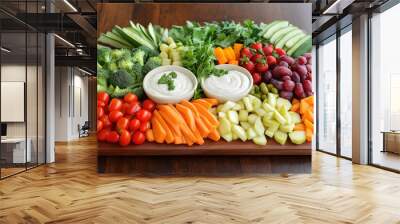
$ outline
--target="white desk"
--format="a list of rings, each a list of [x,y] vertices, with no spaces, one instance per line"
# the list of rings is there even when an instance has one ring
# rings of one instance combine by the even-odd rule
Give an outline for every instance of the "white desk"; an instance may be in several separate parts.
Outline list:
[[[26,141],[28,143],[26,149],[26,153],[25,150],[25,138],[6,138],[1,140],[2,147],[12,147],[13,154],[12,152],[13,158],[12,163],[20,163],[31,162],[31,146],[32,142],[30,138],[27,138]]]

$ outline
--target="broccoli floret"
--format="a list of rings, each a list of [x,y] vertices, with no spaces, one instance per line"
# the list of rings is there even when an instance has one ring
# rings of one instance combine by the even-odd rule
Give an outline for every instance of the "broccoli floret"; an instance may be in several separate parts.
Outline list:
[[[121,88],[125,88],[135,83],[135,80],[132,75],[130,75],[127,71],[123,70],[119,70],[116,72],[111,74],[108,81],[109,81],[109,83],[117,87]]]
[[[141,82],[143,79],[143,66],[142,66],[138,63],[134,63],[132,69],[130,70],[130,74],[131,74],[135,81],[136,82]]]
[[[136,49],[138,49],[143,50],[145,53],[145,60],[148,60],[148,58],[156,56],[160,55],[159,54],[159,52],[155,50],[149,48],[149,47],[142,45],[141,46]]]
[[[145,51],[144,51],[140,49],[136,49],[133,53],[132,58],[133,62],[137,62],[138,63],[142,66],[144,65],[145,55]]]
[[[153,57],[149,58],[149,59],[146,63],[143,68],[143,74],[146,74],[155,68],[156,68],[162,65],[162,62],[161,57],[157,56],[155,57]]]
[[[118,60],[124,58],[130,58],[131,54],[130,50],[126,49],[114,49],[116,50],[112,50],[111,55],[114,60]]]
[[[111,63],[112,59],[111,54],[112,50],[110,48],[106,47],[98,47],[97,50],[97,60],[101,66],[107,65],[107,64]]]
[[[120,89],[122,88],[116,87],[111,95],[113,97],[124,97],[126,94],[131,93],[132,93],[139,97],[138,98],[142,99],[144,96],[144,92],[142,86],[138,85],[134,85],[136,86],[129,86],[131,87]]]
[[[123,59],[122,59],[118,61],[118,65],[119,69],[122,69],[127,71],[131,71],[134,65],[134,62],[129,58],[130,59],[126,58],[125,58]]]

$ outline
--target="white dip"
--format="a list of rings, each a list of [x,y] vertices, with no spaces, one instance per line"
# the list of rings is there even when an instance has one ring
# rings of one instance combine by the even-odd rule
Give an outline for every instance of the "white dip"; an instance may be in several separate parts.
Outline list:
[[[194,84],[190,78],[186,75],[183,73],[174,70],[170,70],[168,71],[164,71],[160,73],[154,74],[149,77],[146,84],[146,92],[149,92],[151,95],[165,99],[170,98],[174,99],[175,98],[189,94],[194,88]],[[175,88],[173,90],[169,90],[167,84],[158,84],[159,79],[165,74],[166,75],[170,74],[171,72],[175,72],[177,76],[175,76],[177,77],[172,79],[174,83]]]
[[[227,74],[219,77],[212,75],[207,78],[203,83],[203,89],[215,97],[222,101],[230,100],[235,101],[239,98],[248,93],[249,89],[252,84],[251,81],[247,75],[239,71],[233,70],[229,70]]]

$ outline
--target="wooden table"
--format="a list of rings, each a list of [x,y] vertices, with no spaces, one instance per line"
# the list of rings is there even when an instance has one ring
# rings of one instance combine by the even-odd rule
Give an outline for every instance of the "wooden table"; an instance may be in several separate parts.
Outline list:
[[[282,146],[269,139],[267,146],[258,146],[250,142],[241,142],[237,141],[228,143],[223,140],[216,142],[207,141],[204,145],[188,147],[181,145],[172,145],[148,143],[138,146],[121,147],[117,145],[98,143],[98,173],[127,173],[135,175],[151,175],[194,176],[198,175],[213,176],[260,175],[271,173],[311,173],[311,144],[298,145],[288,144]],[[184,24],[187,19],[200,22],[209,21],[232,20],[240,22],[246,19],[252,19],[258,23],[262,22],[266,23],[280,19],[285,19],[307,32],[311,34],[311,4],[297,3],[284,4],[266,3],[146,3],[139,4],[109,3],[97,4],[98,14],[98,34],[109,31],[116,25],[127,26],[130,20],[143,24],[152,23],[167,27]]]

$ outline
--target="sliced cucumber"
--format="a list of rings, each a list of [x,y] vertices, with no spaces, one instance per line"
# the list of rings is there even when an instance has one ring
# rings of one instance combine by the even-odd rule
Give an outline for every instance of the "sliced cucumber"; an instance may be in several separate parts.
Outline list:
[[[304,32],[299,29],[294,29],[296,30],[292,30],[292,31],[287,33],[283,36],[277,41],[276,48],[283,48],[285,45],[285,43],[295,36],[303,33]]]
[[[300,50],[300,48],[305,42],[308,45],[306,42],[310,42],[311,41],[311,37],[312,36],[308,35],[302,38],[291,48],[290,49],[287,53],[287,54],[291,56],[295,54],[294,53],[298,50]]]
[[[313,39],[309,38],[293,53],[294,58],[295,57],[298,57],[304,54],[304,53],[311,52],[312,48],[312,40]]]
[[[301,39],[306,36],[304,33],[302,33],[300,34],[295,36],[289,40],[285,43],[285,47],[288,49],[290,49]]]
[[[262,31],[259,33],[259,36],[264,36],[265,34],[268,30],[270,28],[277,23],[281,21],[279,20],[275,20],[277,21],[274,21],[270,23],[263,27]]]
[[[270,39],[275,32],[285,27],[289,26],[289,22],[287,21],[281,21],[272,26],[268,29],[264,36],[264,38]]]
[[[270,39],[270,43],[271,42],[275,44],[277,43],[277,39],[278,40],[283,36],[288,33],[296,29],[299,29],[293,26],[289,26],[284,28],[283,28],[278,31],[274,33]]]

